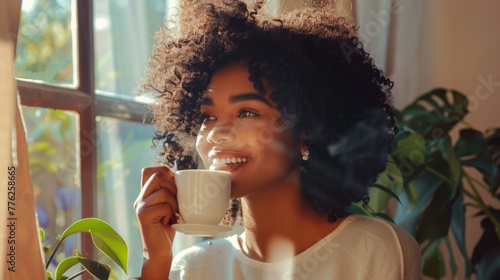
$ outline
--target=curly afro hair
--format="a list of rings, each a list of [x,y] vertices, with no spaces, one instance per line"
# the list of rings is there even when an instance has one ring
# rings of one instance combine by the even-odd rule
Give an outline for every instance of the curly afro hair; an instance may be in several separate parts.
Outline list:
[[[201,124],[200,101],[213,74],[218,68],[233,61],[244,60],[248,65],[249,79],[260,94],[267,94],[262,81],[267,82],[273,90],[268,96],[278,104],[278,109],[295,134],[307,147],[310,153],[309,159],[301,163],[301,188],[304,198],[317,213],[333,221],[339,216],[345,215],[346,208],[354,202],[367,201],[368,189],[379,173],[385,169],[387,156],[396,130],[390,92],[393,84],[375,65],[356,35],[356,28],[343,18],[334,18],[328,6],[318,10],[307,8],[295,11],[277,18],[265,15],[262,11],[263,1],[258,1],[251,10],[246,3],[236,0],[212,1],[191,1],[182,1],[178,25],[173,25],[169,21],[156,35],[156,42],[150,64],[149,72],[143,84],[142,92],[154,92],[156,102],[151,106],[157,130],[153,143],[163,148],[160,157],[162,163],[173,169],[197,168],[197,158],[194,143]],[[233,202],[230,211],[234,223],[239,203]]]

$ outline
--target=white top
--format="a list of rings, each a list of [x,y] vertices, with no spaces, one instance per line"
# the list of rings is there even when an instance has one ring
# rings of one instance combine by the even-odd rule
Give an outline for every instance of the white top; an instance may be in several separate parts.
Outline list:
[[[219,240],[207,241],[182,251],[174,258],[169,279],[197,280],[204,279],[230,280],[235,279],[270,279],[274,280],[303,279],[378,279],[382,280],[399,279],[422,279],[422,271],[419,246],[412,236],[402,229],[393,224],[379,219],[357,215],[350,215],[333,231],[321,240],[303,252],[287,261],[272,263],[267,263],[254,260],[246,256],[242,250],[237,235]]]

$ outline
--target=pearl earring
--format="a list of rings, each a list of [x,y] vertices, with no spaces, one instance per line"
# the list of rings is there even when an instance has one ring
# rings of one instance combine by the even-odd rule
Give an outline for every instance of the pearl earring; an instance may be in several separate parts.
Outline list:
[[[303,155],[302,159],[305,161],[307,161],[309,157],[309,152],[310,151],[306,150]]]

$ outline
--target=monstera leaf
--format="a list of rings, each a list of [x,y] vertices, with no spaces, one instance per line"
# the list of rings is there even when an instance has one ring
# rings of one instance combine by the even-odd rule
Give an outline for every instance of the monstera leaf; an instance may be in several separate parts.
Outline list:
[[[500,199],[500,192],[498,192],[500,188],[500,127],[495,129],[490,129],[486,131],[486,139],[485,139],[487,146],[489,152],[496,167],[496,174],[493,178],[490,187],[490,191],[496,198]]]
[[[498,253],[500,250],[500,240],[495,233],[495,226],[489,217],[485,217],[481,222],[481,225],[484,231],[479,241],[474,248],[471,261],[476,268],[476,272],[478,279],[485,279],[490,280],[497,279],[500,274],[500,256]],[[490,207],[489,209],[497,219],[500,219],[500,210]],[[480,212],[477,216],[483,216],[485,212]]]
[[[490,188],[491,193],[494,194],[499,185],[495,183],[497,172],[498,167],[493,160],[492,156],[488,148],[492,149],[490,150],[500,149],[500,144],[496,147],[492,144],[488,147],[488,146],[483,133],[473,129],[464,129],[460,131],[460,137],[455,146],[456,155],[460,158],[462,165],[473,167],[483,174],[483,179]],[[492,135],[489,142],[494,142],[494,135]]]
[[[445,135],[459,122],[468,114],[467,105],[468,107],[468,101],[465,95],[457,91],[453,90],[449,91],[445,89],[437,88],[423,95],[406,107],[399,115],[398,124],[400,125],[407,126],[412,130],[422,135],[427,139],[438,139]]]

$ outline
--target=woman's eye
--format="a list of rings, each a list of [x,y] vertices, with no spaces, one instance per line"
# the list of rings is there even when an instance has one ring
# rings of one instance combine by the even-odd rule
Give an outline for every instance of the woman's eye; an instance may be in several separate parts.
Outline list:
[[[249,110],[241,110],[239,113],[238,117],[244,117],[242,118],[249,117],[257,117],[261,115],[257,113]]]
[[[207,114],[202,114],[202,122],[213,121],[216,119],[216,118]]]

